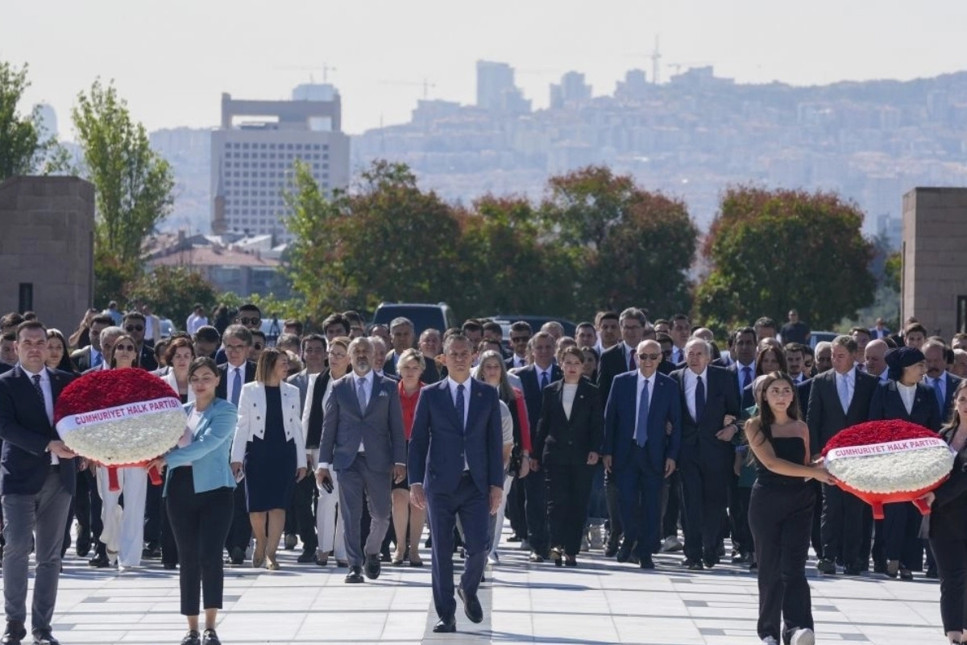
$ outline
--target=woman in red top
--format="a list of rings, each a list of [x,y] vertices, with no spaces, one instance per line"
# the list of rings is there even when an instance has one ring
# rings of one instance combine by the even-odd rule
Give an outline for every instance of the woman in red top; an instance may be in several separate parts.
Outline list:
[[[392,513],[396,542],[396,551],[393,557],[393,565],[402,567],[408,540],[410,566],[418,567],[423,565],[418,549],[425,520],[425,511],[409,504],[409,493],[406,478],[401,483],[394,483],[392,493],[393,504]],[[425,368],[425,361],[421,352],[414,349],[407,349],[400,356],[397,363],[397,372],[402,379],[397,383],[402,410],[404,433],[408,445],[412,429],[416,407],[421,389],[424,385],[420,378]]]

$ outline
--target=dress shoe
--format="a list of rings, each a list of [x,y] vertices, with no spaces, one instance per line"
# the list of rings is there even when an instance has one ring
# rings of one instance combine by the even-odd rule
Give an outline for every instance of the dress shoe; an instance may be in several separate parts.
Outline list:
[[[844,575],[853,577],[860,576],[861,572],[859,568],[852,566],[846,566],[844,570]]]
[[[0,644],[5,645],[20,645],[22,639],[26,637],[26,630],[23,622],[17,621],[7,621],[5,632],[0,640]]]
[[[883,574],[887,573],[887,566],[885,561],[874,561],[873,566],[873,573]]]
[[[167,570],[173,570],[177,568],[177,562],[163,562],[163,568]]]
[[[682,561],[682,565],[684,566],[689,570],[700,570],[704,569],[702,561],[698,560],[694,560],[686,558]]]
[[[745,564],[749,562],[751,558],[748,553],[741,552],[737,552],[732,555],[731,560],[733,564]]]
[[[899,578],[902,580],[913,580],[913,574],[911,570],[904,568],[899,568]]]
[[[347,560],[343,560],[337,559],[336,562],[336,566],[339,568],[347,568],[349,565]]]
[[[440,619],[434,626],[432,631],[435,633],[452,633],[456,632],[456,626],[455,619],[452,617],[448,619]]]
[[[316,557],[314,550],[305,550],[297,557],[297,562],[302,564],[315,562]]]
[[[576,556],[572,555],[564,555],[564,566],[569,567],[577,567],[577,563]]]
[[[238,547],[232,547],[230,551],[229,562],[234,565],[240,565],[244,562],[245,556],[245,552],[242,548]]]
[[[296,535],[292,534],[286,534],[284,538],[284,550],[294,550],[298,543],[298,539]]]
[[[789,641],[790,645],[815,645],[815,636],[813,630],[806,628],[801,628],[794,631]]]
[[[464,605],[464,610],[467,617],[472,623],[479,623],[483,621],[483,609],[476,595],[470,595],[465,593],[462,587],[458,587],[457,592]]]
[[[507,542],[515,543],[519,542],[523,539],[522,538],[516,534],[512,534],[507,540]]]
[[[938,579],[939,575],[938,571],[936,567],[929,567],[925,573],[925,578],[930,579]]]
[[[60,642],[54,637],[49,629],[44,630],[37,630],[33,632],[33,645],[60,645]]]
[[[719,556],[715,555],[716,556],[704,556],[702,562],[704,567],[708,569],[712,569],[715,565],[719,564],[720,560]]]
[[[88,562],[89,566],[97,568],[107,568],[110,566],[110,562],[106,554],[100,553],[93,558]]]
[[[90,540],[84,540],[79,537],[76,544],[76,552],[77,556],[83,558],[87,556],[90,552],[91,544]]]
[[[368,579],[376,579],[379,577],[381,570],[381,566],[380,555],[367,555],[365,563],[365,574]]]
[[[632,548],[630,544],[627,545],[623,544],[617,553],[616,558],[617,562],[621,563],[625,563],[629,561],[631,557],[632,552]]]
[[[816,567],[819,572],[825,575],[835,575],[837,571],[835,562],[831,560],[825,559],[820,559],[817,563]]]
[[[556,567],[560,567],[564,565],[563,564],[562,549],[555,547],[550,550],[550,555]]]
[[[615,557],[617,553],[619,548],[617,544],[612,544],[609,542],[606,546],[604,553],[605,557],[610,558]]]
[[[889,560],[886,565],[886,569],[885,571],[886,575],[892,578],[896,578],[898,574],[899,570],[899,560]]]
[[[218,637],[214,629],[205,629],[202,635],[202,645],[221,645],[220,639]]]
[[[363,583],[364,579],[361,573],[361,568],[357,566],[353,566],[345,578],[345,583],[354,584]]]
[[[540,563],[545,561],[545,557],[541,554],[536,551],[532,551],[529,556],[529,561],[535,563]]]
[[[655,570],[655,565],[652,558],[649,556],[641,559],[640,558],[639,565],[640,568],[646,570]]]
[[[142,551],[142,559],[160,559],[162,555],[160,546],[156,545],[148,544]]]
[[[181,645],[201,645],[201,640],[199,632],[196,630],[189,630],[186,634],[181,642]]]

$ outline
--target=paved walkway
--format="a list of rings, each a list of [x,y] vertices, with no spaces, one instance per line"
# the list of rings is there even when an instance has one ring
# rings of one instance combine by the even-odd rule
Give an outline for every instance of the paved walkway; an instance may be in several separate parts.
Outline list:
[[[296,552],[281,552],[281,571],[271,572],[240,568],[226,570],[225,607],[217,630],[225,645],[264,643],[395,643],[504,643],[685,645],[695,643],[722,645],[759,643],[755,633],[757,597],[755,577],[736,566],[721,565],[710,571],[688,572],[678,566],[680,555],[657,555],[658,571],[647,572],[603,558],[600,552],[584,554],[577,569],[557,569],[550,564],[534,565],[526,562],[525,553],[507,544],[500,552],[501,561],[480,590],[486,618],[480,626],[468,622],[458,602],[457,635],[434,635],[430,629],[436,620],[432,607],[429,568],[396,568],[385,565],[380,579],[360,585],[344,584],[345,569],[296,564]],[[141,571],[120,573],[90,569],[84,560],[67,555],[53,631],[65,645],[85,643],[126,643],[152,645],[178,644],[185,631],[183,618],[178,615],[178,572],[164,570],[156,562]],[[812,564],[808,565],[818,643],[872,643],[876,645],[942,645],[945,641],[939,619],[939,584],[919,577],[910,583],[870,574],[861,578],[817,577]]]

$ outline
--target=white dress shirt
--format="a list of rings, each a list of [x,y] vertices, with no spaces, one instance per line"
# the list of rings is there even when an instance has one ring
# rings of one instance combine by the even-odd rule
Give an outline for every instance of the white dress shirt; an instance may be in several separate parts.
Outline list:
[[[912,410],[916,392],[916,384],[909,386],[897,381],[897,389],[908,415],[912,414]]]
[[[35,373],[28,370],[21,364],[21,368],[30,381],[33,388],[34,384],[34,377],[38,374],[40,375],[40,386],[44,396],[45,410],[49,421],[53,427],[54,413],[54,402],[49,372],[45,369],[38,373]],[[50,453],[51,465],[59,464],[59,458],[55,453]]]
[[[695,374],[693,370],[686,368],[684,371],[685,392],[686,398],[686,404],[693,420],[696,419],[695,398],[695,394],[698,376],[701,376],[703,384],[705,388],[706,396],[706,401],[708,398],[708,387],[707,368],[700,374]]]

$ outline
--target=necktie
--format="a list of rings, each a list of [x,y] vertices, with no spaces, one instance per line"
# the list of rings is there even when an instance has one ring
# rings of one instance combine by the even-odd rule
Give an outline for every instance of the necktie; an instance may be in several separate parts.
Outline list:
[[[695,408],[696,416],[695,421],[699,422],[704,411],[706,400],[706,395],[705,388],[702,377],[698,375],[695,393]]]
[[[649,384],[647,379],[645,379],[641,392],[637,418],[637,422],[635,434],[635,441],[639,447],[644,447],[647,441],[647,423],[649,408]]]
[[[34,388],[40,398],[46,409],[46,402],[43,390],[41,386],[41,375],[33,375],[32,378]]]
[[[465,402],[464,394],[465,388],[464,384],[459,384],[457,388],[456,402],[455,404],[457,415],[460,420],[460,426],[463,431],[465,428],[465,420],[464,416]],[[546,371],[545,373],[545,379],[546,377]]]
[[[542,372],[540,386],[542,390],[548,386],[549,380],[548,371]],[[463,391],[459,389],[463,387],[461,384],[458,388],[458,396],[461,396],[459,392]],[[462,406],[461,409],[462,411]]]
[[[634,371],[637,369],[634,358],[634,352],[633,350],[628,354],[628,359],[629,371]]]
[[[231,399],[232,403],[237,406],[239,401],[241,386],[242,388],[242,381],[240,371],[240,369],[236,367],[234,370],[233,385],[233,389]]]
[[[849,403],[850,403],[849,398],[848,385],[847,380],[845,375],[837,374],[836,376],[838,383],[838,392],[840,400],[844,413],[848,413]]]
[[[91,367],[98,367],[102,365],[103,361],[103,355],[101,352],[97,352],[92,362]]]
[[[743,391],[750,383],[752,378],[752,369],[748,366],[742,367],[742,387]]]
[[[942,418],[945,414],[945,398],[944,393],[942,389],[942,379],[938,378],[935,378],[933,383],[936,396],[941,414]]]
[[[360,412],[364,414],[366,409],[366,394],[365,390],[366,380],[365,378],[357,378],[357,397],[359,405]]]

